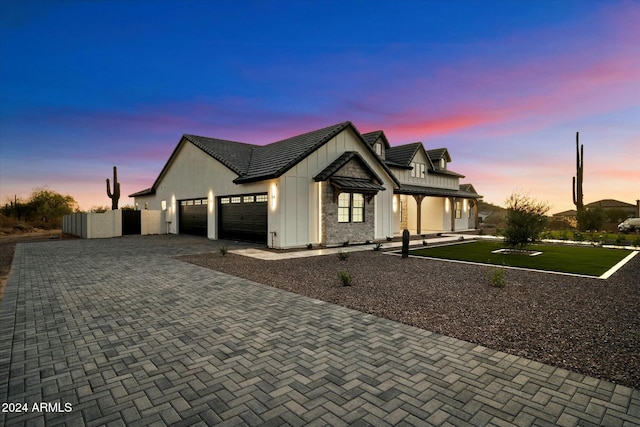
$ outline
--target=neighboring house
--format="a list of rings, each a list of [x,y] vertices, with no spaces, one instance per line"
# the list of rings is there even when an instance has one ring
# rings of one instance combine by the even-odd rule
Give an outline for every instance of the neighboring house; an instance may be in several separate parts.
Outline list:
[[[598,201],[592,202],[584,205],[585,209],[601,208],[612,221],[622,221],[629,217],[640,216],[640,201],[636,201],[636,205],[631,204],[612,199],[604,199]],[[575,226],[577,221],[577,210],[569,210],[553,214],[552,218],[562,220],[570,224]]]
[[[552,215],[553,218],[557,220],[566,222],[572,225],[575,225],[577,220],[577,210],[566,210],[568,211],[563,211]]]
[[[640,206],[640,201],[637,201],[635,205],[612,199],[605,199],[597,201],[585,205],[585,209],[601,208],[609,216],[614,216],[613,220],[621,221],[629,217],[633,217],[638,215],[638,206]]]
[[[351,122],[345,122],[262,146],[191,135],[183,136],[151,188],[132,194],[136,205],[164,211],[168,232],[201,235],[213,239],[234,239],[258,242],[276,248],[300,247],[310,243],[316,245],[338,245],[347,241],[354,243],[377,240],[401,234],[402,229],[408,228],[415,233],[446,231],[475,228],[477,213],[475,200],[480,197],[470,185],[461,187],[458,182],[461,175],[447,170],[446,166],[450,159],[445,149],[426,152],[420,143],[408,144],[416,149],[411,153],[405,153],[407,146],[391,147],[382,131],[361,135]],[[434,165],[430,157],[446,159]]]

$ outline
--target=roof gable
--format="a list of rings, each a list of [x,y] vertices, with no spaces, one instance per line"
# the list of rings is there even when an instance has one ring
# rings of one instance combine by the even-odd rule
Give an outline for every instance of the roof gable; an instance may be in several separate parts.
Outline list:
[[[377,131],[370,132],[361,135],[365,141],[369,146],[373,146],[380,138],[384,145],[385,149],[390,149],[390,144],[386,136],[382,130],[377,130]]]
[[[236,183],[245,183],[259,181],[279,177],[290,169],[318,148],[348,127],[353,127],[352,123],[348,121],[331,126],[289,138],[266,145],[257,147],[253,152],[247,169],[245,173],[234,181]]]
[[[448,148],[437,148],[439,149],[435,149],[427,150],[426,152],[428,156],[432,161],[435,160],[439,160],[443,157],[447,162],[451,162],[451,158],[447,149]]]
[[[374,178],[379,184],[383,183],[382,179],[372,170],[359,153],[352,151],[346,151],[323,170],[314,177],[315,182],[324,181],[330,178],[351,161],[355,161],[359,163],[370,176]]]

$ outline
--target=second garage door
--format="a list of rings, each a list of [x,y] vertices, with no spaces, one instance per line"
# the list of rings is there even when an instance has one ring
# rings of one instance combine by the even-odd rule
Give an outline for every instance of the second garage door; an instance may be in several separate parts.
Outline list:
[[[182,234],[187,234],[207,237],[207,198],[200,199],[184,200],[180,201],[179,220],[179,232]]]
[[[268,198],[266,193],[250,194],[218,197],[219,238],[224,239],[230,239],[254,242],[263,244],[267,244],[267,236]]]

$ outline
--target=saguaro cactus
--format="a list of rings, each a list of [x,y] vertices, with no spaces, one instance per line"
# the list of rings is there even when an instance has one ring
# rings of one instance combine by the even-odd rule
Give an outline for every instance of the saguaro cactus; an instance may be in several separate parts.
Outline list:
[[[106,182],[107,193],[108,197],[112,199],[112,210],[118,210],[118,201],[120,197],[120,184],[117,180],[117,169],[114,165],[113,170],[114,189],[112,193],[110,189],[110,183],[107,177]]]
[[[584,209],[583,198],[583,145],[579,145],[579,132],[576,132],[576,166],[577,172],[576,177],[573,177],[573,202],[579,212]]]

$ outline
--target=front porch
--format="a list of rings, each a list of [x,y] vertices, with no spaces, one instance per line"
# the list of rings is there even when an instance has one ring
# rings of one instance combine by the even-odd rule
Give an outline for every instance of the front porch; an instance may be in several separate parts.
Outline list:
[[[413,235],[421,235],[476,230],[479,226],[478,206],[477,201],[481,196],[474,192],[470,191],[413,186],[404,185],[399,189],[394,191],[394,235],[400,235],[405,228]]]

